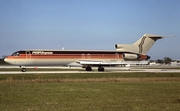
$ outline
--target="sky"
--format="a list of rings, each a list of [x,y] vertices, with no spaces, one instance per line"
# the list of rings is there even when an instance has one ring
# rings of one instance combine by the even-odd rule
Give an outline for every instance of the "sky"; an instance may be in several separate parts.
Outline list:
[[[114,45],[118,43],[119,44],[131,44],[138,40],[144,34],[154,34],[166,36],[165,38],[157,41],[152,47],[147,54],[147,55],[151,56],[151,60],[162,59],[165,57],[169,57],[173,59],[180,59],[180,0],[0,0],[0,57],[4,55],[9,55],[16,51],[26,49],[62,49],[63,47],[68,50],[115,50]]]

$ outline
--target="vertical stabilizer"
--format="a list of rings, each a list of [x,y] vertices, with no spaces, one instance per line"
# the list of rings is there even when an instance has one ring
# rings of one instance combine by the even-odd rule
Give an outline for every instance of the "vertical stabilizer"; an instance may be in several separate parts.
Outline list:
[[[164,37],[162,36],[150,34],[144,34],[140,39],[133,44],[115,44],[115,46],[116,50],[121,51],[134,52],[132,53],[146,54],[152,46],[158,39],[162,39]]]
[[[133,44],[134,46],[138,48],[138,53],[145,54],[147,53],[152,46],[158,39],[162,39],[164,37],[162,36],[150,34],[144,34],[140,39]]]

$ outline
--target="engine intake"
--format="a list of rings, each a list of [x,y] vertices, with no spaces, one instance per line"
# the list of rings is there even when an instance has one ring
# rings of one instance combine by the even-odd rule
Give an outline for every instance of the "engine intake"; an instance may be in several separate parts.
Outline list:
[[[119,47],[119,45],[117,44],[115,44],[115,48],[118,49]]]

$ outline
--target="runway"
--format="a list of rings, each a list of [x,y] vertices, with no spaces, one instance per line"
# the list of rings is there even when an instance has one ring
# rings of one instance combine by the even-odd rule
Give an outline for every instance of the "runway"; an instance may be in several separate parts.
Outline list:
[[[77,71],[79,70],[75,71],[29,71],[25,72],[17,71],[0,71],[0,74],[58,74],[73,73],[126,73],[137,72],[141,72],[156,73],[180,73],[180,70],[178,69],[137,69],[121,70],[114,70],[116,69],[110,70],[109,69],[103,72],[93,71]]]
[[[49,71],[40,71],[36,70],[32,71],[21,72],[19,67],[17,66],[0,66],[0,69],[7,69],[7,71],[0,71],[0,74],[56,74],[73,73],[122,73],[137,72],[141,72],[158,73],[180,73],[180,68],[168,66],[144,66],[128,67],[106,67],[104,72],[99,72],[97,71],[97,67],[95,67],[94,66],[93,71],[85,71],[85,70],[83,71],[81,67],[66,67],[52,66],[38,67],[38,69],[51,69],[49,68],[56,69],[66,69],[66,71],[51,71],[53,70]],[[14,68],[16,68],[20,70],[18,71],[8,71],[8,67],[9,69]],[[35,68],[33,67],[27,67],[30,68]],[[77,70],[74,70],[75,69]]]

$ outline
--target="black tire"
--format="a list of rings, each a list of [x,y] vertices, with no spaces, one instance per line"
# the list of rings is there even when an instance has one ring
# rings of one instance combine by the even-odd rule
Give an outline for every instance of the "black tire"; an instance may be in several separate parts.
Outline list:
[[[102,67],[98,67],[98,71],[99,71],[103,72],[104,70],[104,68]]]
[[[86,71],[92,71],[92,68],[90,67],[86,67]]]
[[[26,68],[22,68],[21,70],[22,72],[26,72]]]

